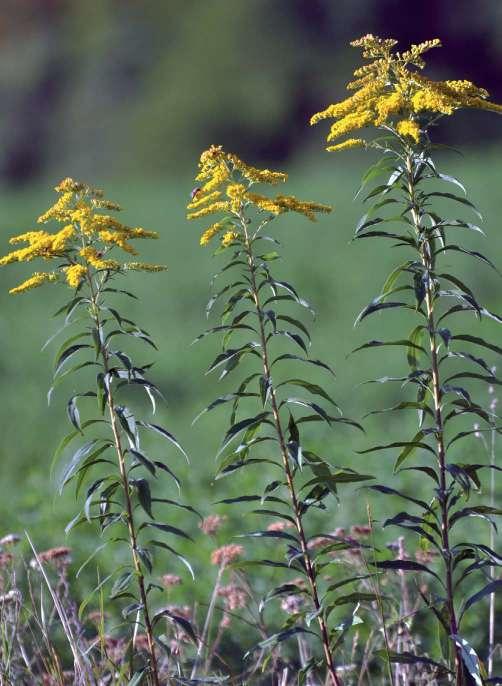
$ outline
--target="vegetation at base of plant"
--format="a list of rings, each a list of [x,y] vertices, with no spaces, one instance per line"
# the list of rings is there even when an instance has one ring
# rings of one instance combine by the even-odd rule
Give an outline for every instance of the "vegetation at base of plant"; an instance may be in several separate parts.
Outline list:
[[[407,259],[394,267],[381,291],[357,317],[356,323],[385,310],[413,312],[417,321],[410,333],[397,340],[373,340],[360,346],[358,350],[389,346],[405,350],[409,374],[373,380],[377,382],[400,382],[409,393],[398,405],[376,412],[417,411],[417,432],[413,437],[403,436],[386,445],[376,445],[360,452],[368,454],[399,449],[393,471],[411,470],[430,483],[430,499],[424,500],[381,484],[369,488],[405,500],[418,508],[418,514],[402,510],[384,523],[417,533],[424,549],[437,552],[442,567],[436,572],[431,564],[381,559],[374,564],[378,569],[402,572],[421,571],[434,581],[434,591],[420,594],[436,618],[441,632],[439,642],[440,668],[453,677],[457,686],[473,683],[480,684],[486,675],[477,655],[461,632],[464,615],[482,599],[495,593],[502,582],[493,575],[494,568],[502,564],[502,558],[487,544],[463,540],[458,524],[469,517],[481,517],[496,530],[495,518],[502,510],[471,498],[480,491],[483,471],[499,469],[495,464],[474,458],[468,463],[456,461],[455,454],[462,441],[472,440],[475,430],[463,430],[466,418],[475,416],[492,435],[502,430],[494,408],[485,408],[474,400],[471,383],[481,381],[493,386],[502,383],[482,355],[502,352],[497,344],[451,326],[461,315],[469,314],[475,319],[489,318],[502,325],[502,317],[486,309],[447,261],[460,253],[496,269],[490,259],[476,250],[468,249],[461,241],[462,231],[484,232],[470,220],[443,213],[441,200],[481,217],[458,179],[439,171],[432,155],[440,147],[431,140],[432,130],[438,119],[463,107],[502,112],[502,106],[487,101],[488,93],[466,81],[434,82],[418,73],[425,65],[422,54],[441,43],[437,40],[424,42],[403,53],[393,52],[396,41],[367,35],[354,43],[371,62],[355,71],[356,80],[348,86],[356,90],[353,96],[312,117],[312,123],[328,117],[335,118],[328,141],[355,129],[376,128],[382,134],[367,144],[381,153],[381,159],[366,172],[359,192],[370,206],[357,225],[355,239],[389,239],[394,246],[408,253]],[[392,655],[392,662],[421,662],[422,655]],[[420,454],[430,458],[410,465],[410,458]],[[438,189],[438,183],[453,187],[455,191]],[[340,149],[344,143],[327,149]]]

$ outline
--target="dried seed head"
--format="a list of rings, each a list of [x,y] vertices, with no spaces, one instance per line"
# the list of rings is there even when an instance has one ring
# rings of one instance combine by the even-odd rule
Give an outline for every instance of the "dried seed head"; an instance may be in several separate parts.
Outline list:
[[[233,610],[240,609],[246,607],[248,599],[248,595],[244,589],[235,584],[229,584],[229,585],[220,587],[217,594],[225,599],[225,608],[232,611]]]
[[[228,628],[231,624],[231,618],[228,614],[224,613],[220,621],[219,627],[222,629]]]
[[[199,528],[207,535],[213,535],[220,529],[224,522],[228,518],[224,515],[209,515],[199,524]]]
[[[15,534],[7,534],[7,535],[0,539],[0,546],[3,547],[11,546],[15,545],[20,542],[21,538],[19,535]]]
[[[369,536],[371,533],[371,527],[368,525],[353,525],[351,528],[351,534],[355,537],[362,537]]]
[[[296,614],[300,612],[304,604],[304,600],[303,596],[291,594],[284,597],[281,602],[281,606],[282,610],[288,614]]]
[[[219,548],[214,550],[211,555],[211,563],[220,567],[230,563],[234,560],[241,556],[244,551],[243,546],[235,544],[230,544]]]
[[[178,605],[169,605],[164,608],[169,612],[181,617],[187,620],[191,620],[192,618],[193,612],[191,607],[187,605],[182,606]]]
[[[121,638],[117,638],[110,635],[105,635],[103,639],[106,653],[108,658],[113,662],[119,664],[122,662],[125,656],[127,647],[127,643]]]
[[[288,521],[280,520],[282,521],[278,521],[270,523],[267,527],[267,531],[284,531],[285,529],[293,527],[293,523]]]
[[[4,594],[0,595],[0,605],[18,604],[19,606],[22,602],[22,596],[21,592],[17,589],[11,589],[10,591]]]
[[[41,564],[52,563],[58,566],[68,566],[71,562],[71,549],[64,546],[61,546],[53,548],[38,553],[38,559]],[[30,562],[30,566],[34,569],[38,569],[38,563],[36,558],[33,558]]]
[[[102,613],[98,610],[99,611],[94,611],[89,613],[87,616],[87,620],[91,623],[98,625],[99,625],[104,621],[106,617],[106,613]]]
[[[4,552],[0,554],[0,568],[2,568],[10,565],[15,557],[10,553]]]
[[[162,585],[166,588],[171,588],[169,587],[177,586],[182,584],[182,577],[172,574],[164,574],[161,578]]]
[[[329,537],[325,536],[318,536],[311,539],[308,543],[308,549],[316,549],[325,547],[333,543],[333,542]]]
[[[422,564],[427,564],[431,562],[438,556],[438,552],[434,550],[422,550],[420,549],[415,552],[415,557],[418,562]]]

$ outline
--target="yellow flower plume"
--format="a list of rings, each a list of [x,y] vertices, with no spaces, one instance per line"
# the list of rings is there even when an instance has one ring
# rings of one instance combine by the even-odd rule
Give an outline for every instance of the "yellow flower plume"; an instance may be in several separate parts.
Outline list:
[[[348,84],[348,89],[356,91],[343,101],[333,104],[312,116],[310,122],[312,126],[325,119],[335,119],[327,138],[330,143],[347,134],[369,127],[389,127],[418,144],[422,130],[426,129],[429,120],[441,115],[450,115],[460,108],[473,108],[502,113],[502,105],[490,102],[488,92],[466,80],[433,81],[419,72],[425,67],[424,53],[441,45],[440,39],[435,39],[411,46],[409,50],[401,53],[395,50],[398,41],[391,39],[383,39],[369,34],[351,43],[351,45],[362,49],[363,58],[371,61],[354,71],[355,79]],[[366,144],[362,138],[350,138],[345,141],[327,147],[327,151],[336,151]]]
[[[200,242],[202,246],[208,245],[213,238],[223,230],[228,228],[221,241],[222,247],[228,247],[238,236],[237,230],[242,223],[243,211],[248,208],[252,208],[256,211],[274,216],[288,212],[294,212],[302,214],[312,221],[316,220],[316,214],[330,212],[332,207],[318,203],[298,200],[294,196],[280,195],[271,197],[256,193],[251,188],[256,184],[276,185],[287,181],[287,174],[266,169],[262,170],[249,165],[232,153],[225,152],[222,147],[213,145],[201,154],[196,182],[203,183],[192,191],[191,199],[187,206],[189,220],[198,219],[209,215],[220,214],[224,217],[210,226],[201,234]]]
[[[115,212],[120,210],[120,205],[104,198],[102,191],[67,177],[54,188],[59,196],[56,202],[38,218],[38,223],[45,224],[55,222],[62,226],[54,232],[46,230],[28,231],[11,238],[10,244],[16,246],[26,244],[0,258],[0,266],[18,262],[29,262],[37,258],[59,261],[55,272],[36,272],[24,282],[9,292],[21,293],[46,283],[62,281],[72,288],[79,286],[88,269],[121,271],[125,269],[141,269],[147,271],[160,271],[160,265],[151,265],[151,269],[144,263],[123,263],[108,256],[111,251],[117,249],[133,255],[139,254],[130,241],[138,239],[151,239],[159,237],[157,233],[138,227],[127,226],[109,214],[104,214],[102,210]]]

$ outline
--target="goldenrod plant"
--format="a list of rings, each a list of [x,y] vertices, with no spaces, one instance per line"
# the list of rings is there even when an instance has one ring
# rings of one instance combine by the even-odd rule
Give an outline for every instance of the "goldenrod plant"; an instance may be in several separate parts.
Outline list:
[[[317,215],[331,212],[331,207],[315,202],[302,201],[291,195],[265,195],[255,190],[256,185],[278,186],[286,183],[286,174],[253,168],[220,146],[213,146],[201,155],[197,183],[188,206],[188,218],[193,220],[216,214],[217,219],[200,237],[201,246],[218,240],[216,253],[226,259],[218,279],[235,273],[209,301],[208,316],[218,302],[221,306],[221,324],[203,333],[221,336],[221,350],[207,372],[219,372],[221,379],[227,379],[245,360],[247,372],[250,364],[256,363],[256,369],[238,382],[234,390],[215,399],[201,414],[227,403],[231,407],[230,426],[226,432],[218,456],[218,476],[239,475],[244,468],[270,472],[270,479],[261,494],[246,494],[222,502],[257,504],[256,514],[276,519],[272,526],[244,534],[253,538],[271,539],[286,545],[284,561],[269,560],[236,562],[239,566],[260,565],[281,568],[298,578],[273,588],[263,602],[296,595],[308,599],[306,603],[300,602],[279,631],[259,644],[259,650],[272,650],[281,642],[292,636],[302,635],[308,639],[317,621],[323,657],[317,653],[302,667],[303,679],[313,669],[327,674],[328,683],[341,685],[341,677],[337,674],[336,655],[347,627],[330,625],[330,615],[337,604],[320,575],[333,561],[328,554],[360,545],[335,534],[313,536],[308,527],[308,515],[312,509],[326,509],[328,496],[336,496],[339,483],[352,483],[371,478],[344,467],[337,467],[303,444],[301,429],[313,422],[326,422],[329,426],[358,424],[339,415],[336,403],[324,388],[298,374],[285,373],[289,366],[319,370],[328,376],[333,372],[327,364],[309,356],[310,334],[304,322],[291,312],[291,306],[307,312],[312,309],[289,281],[279,280],[272,274],[271,266],[279,257],[279,241],[270,233],[271,223],[282,214],[294,212],[314,221]],[[291,348],[283,353],[283,341]]]
[[[151,458],[145,451],[140,440],[144,432],[159,436],[184,454],[183,449],[173,435],[160,425],[137,418],[131,407],[124,404],[122,398],[127,390],[132,402],[138,390],[144,391],[155,413],[156,397],[163,396],[147,375],[150,365],[139,366],[123,348],[122,341],[140,341],[153,350],[155,345],[149,334],[119,312],[114,300],[136,297],[120,285],[128,271],[158,272],[165,269],[163,265],[121,260],[120,252],[136,256],[135,239],[156,239],[156,232],[126,226],[109,213],[119,211],[119,206],[105,199],[101,191],[67,178],[57,186],[58,201],[37,220],[44,225],[54,221],[60,227],[54,232],[44,229],[28,232],[10,239],[10,243],[18,247],[0,260],[0,265],[41,259],[53,269],[36,273],[9,292],[16,295],[47,283],[62,284],[73,291],[71,298],[57,313],[65,320],[57,336],[70,328],[71,332],[56,352],[53,385],[49,394],[65,379],[84,370],[93,372],[93,385],[73,394],[67,404],[67,414],[73,430],[60,442],[55,459],[70,452],[60,473],[60,489],[73,481],[77,495],[85,492],[85,502],[81,512],[68,524],[67,531],[87,521],[97,524],[106,544],[119,546],[126,542],[130,552],[129,562],[118,565],[110,577],[99,582],[100,593],[108,580],[112,585],[110,597],[128,602],[122,609],[122,615],[130,630],[130,678],[136,683],[164,684],[158,661],[159,648],[156,625],[163,616],[188,630],[189,622],[167,610],[153,612],[150,595],[162,588],[151,581],[155,548],[173,555],[190,567],[171,544],[154,534],[188,538],[184,531],[166,522],[161,513],[168,505],[181,506],[178,502],[166,496],[166,485],[158,494],[152,484],[161,474],[178,481],[170,464],[164,459]],[[78,405],[83,401],[94,403],[95,410],[82,422]]]
[[[464,108],[502,113],[502,106],[490,102],[487,91],[466,80],[435,81],[423,74],[425,52],[440,46],[439,39],[427,41],[401,53],[396,50],[397,41],[367,35],[351,44],[361,49],[368,62],[354,72],[355,79],[347,86],[355,93],[312,117],[311,124],[334,118],[328,138],[328,152],[358,146],[377,151],[382,156],[365,174],[358,195],[364,192],[369,208],[357,225],[355,239],[384,239],[410,254],[392,270],[381,291],[359,315],[356,324],[383,310],[415,312],[417,323],[407,337],[396,340],[371,340],[358,350],[389,346],[405,348],[409,369],[407,376],[378,378],[378,382],[400,382],[407,393],[415,393],[387,411],[417,411],[417,433],[362,451],[366,453],[399,449],[394,472],[409,470],[430,483],[430,499],[421,499],[383,484],[371,487],[383,493],[406,499],[419,513],[402,512],[384,522],[418,534],[423,547],[437,551],[442,562],[440,571],[411,560],[379,560],[378,568],[427,574],[435,586],[435,592],[422,597],[434,614],[445,636],[441,643],[443,654],[434,663],[419,655],[393,653],[387,656],[393,663],[421,662],[436,672],[436,677],[460,685],[481,684],[486,675],[483,666],[462,631],[464,614],[498,589],[502,582],[493,576],[493,568],[502,564],[502,559],[491,547],[477,541],[466,542],[459,530],[459,523],[470,517],[483,517],[495,528],[493,517],[502,513],[492,504],[470,504],[469,495],[481,489],[481,473],[496,466],[477,457],[473,443],[461,452],[462,445],[473,438],[474,430],[462,430],[462,419],[474,415],[485,427],[477,431],[500,431],[494,407],[486,409],[476,402],[470,383],[481,381],[493,386],[501,383],[479,351],[501,354],[501,347],[471,333],[475,319],[488,318],[500,324],[502,319],[479,303],[470,287],[452,270],[451,259],[460,254],[494,267],[489,258],[461,243],[462,231],[484,233],[473,220],[443,213],[445,204],[480,216],[459,180],[439,170],[433,156],[440,147],[431,138],[437,121]],[[473,315],[467,331],[457,328],[456,323],[462,313]],[[366,131],[371,135],[337,140],[356,131]],[[409,464],[415,454],[430,458],[425,462]]]

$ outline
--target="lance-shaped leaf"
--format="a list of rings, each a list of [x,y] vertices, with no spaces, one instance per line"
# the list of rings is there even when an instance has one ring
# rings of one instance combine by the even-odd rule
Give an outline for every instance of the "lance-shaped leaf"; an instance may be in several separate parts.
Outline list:
[[[483,686],[483,681],[481,677],[479,659],[475,651],[465,639],[457,634],[458,635],[453,634],[451,638],[452,638],[460,649],[462,660],[466,670],[474,682],[475,686]]]
[[[447,666],[437,662],[425,656],[418,656],[408,652],[396,653],[398,652],[383,650],[377,651],[378,656],[392,663],[403,664],[410,664],[427,665],[439,669],[443,672],[447,673],[451,673]]]
[[[82,433],[80,422],[80,417],[78,409],[76,402],[77,398],[82,397],[96,397],[96,393],[91,391],[84,393],[76,394],[69,399],[67,406],[67,414],[70,421],[77,430]]]
[[[189,464],[189,458],[187,454],[181,445],[177,440],[174,435],[161,426],[159,425],[146,422],[142,421],[138,421],[137,424],[138,426],[146,429],[158,434],[164,438],[169,442],[175,446],[183,455]]]
[[[277,385],[277,388],[287,385],[291,385],[299,387],[304,388],[312,394],[321,397],[334,405],[338,410],[339,407],[329,394],[319,385],[308,382],[302,379],[296,378],[292,378],[284,381]]]
[[[184,531],[179,528],[169,524],[163,523],[153,522],[145,522],[139,526],[139,530],[140,530],[146,527],[152,527],[157,529],[165,533],[170,533],[174,535],[179,537],[184,538],[193,542],[193,538]]]
[[[377,561],[373,564],[378,568],[381,569],[397,571],[403,571],[407,572],[414,571],[424,572],[430,574],[442,583],[440,577],[434,572],[424,565],[411,560],[385,560],[381,561]]]
[[[272,367],[277,362],[287,360],[293,360],[313,365],[319,367],[328,371],[335,377],[335,373],[330,366],[320,360],[313,359],[300,357],[296,355],[287,353],[279,355],[272,363]]]
[[[356,326],[364,319],[368,316],[374,313],[385,309],[400,308],[411,309],[415,309],[407,303],[403,302],[380,302],[376,299],[363,309],[357,317],[355,321],[354,326]]]
[[[206,372],[206,375],[223,365],[226,365],[233,362],[235,367],[243,356],[249,354],[259,355],[256,349],[261,347],[258,342],[249,342],[239,348],[225,350],[216,357]]]
[[[316,637],[315,633],[300,626],[296,626],[277,633],[260,642],[250,650],[245,653],[244,660],[257,650],[271,649],[278,644],[283,642],[289,638],[301,634],[310,634]]]
[[[275,330],[269,335],[274,336],[282,336],[287,338],[295,343],[308,355],[308,348],[301,336],[299,334],[286,330]]]
[[[481,600],[486,597],[495,593],[502,588],[502,579],[497,579],[490,582],[484,586],[481,590],[474,594],[469,597],[465,602],[462,609],[460,614],[459,621],[461,621],[463,616],[468,609]]]
[[[263,422],[270,423],[268,419],[270,415],[270,411],[260,413],[256,416],[244,419],[232,425],[226,433],[221,447],[218,453],[219,456],[235,438],[246,429],[259,427]]]
[[[55,365],[54,376],[57,376],[67,361],[77,353],[81,350],[88,349],[92,347],[88,344],[75,344],[67,348],[57,355]]]

